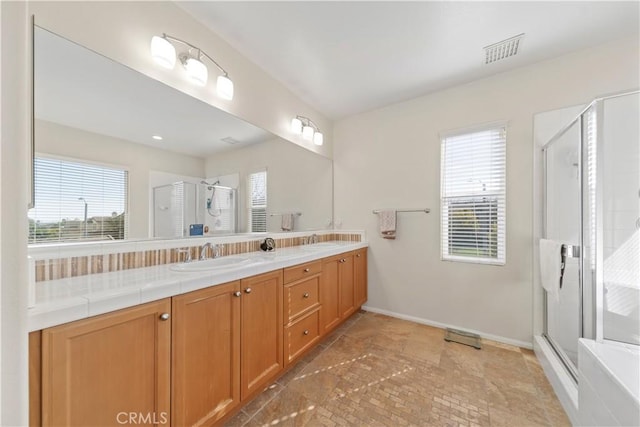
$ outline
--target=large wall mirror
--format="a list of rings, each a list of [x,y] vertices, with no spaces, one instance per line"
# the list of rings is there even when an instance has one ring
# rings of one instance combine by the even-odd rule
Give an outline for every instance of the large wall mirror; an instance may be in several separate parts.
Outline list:
[[[35,207],[29,211],[29,243],[183,237],[194,235],[208,236],[235,233],[313,230],[330,228],[332,219],[332,161],[284,140],[199,100],[42,28],[36,27],[34,34]]]

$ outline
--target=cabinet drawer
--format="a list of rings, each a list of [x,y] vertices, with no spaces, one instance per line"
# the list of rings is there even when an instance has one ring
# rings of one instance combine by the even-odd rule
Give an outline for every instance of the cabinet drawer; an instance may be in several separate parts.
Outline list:
[[[316,274],[320,273],[322,270],[322,261],[318,260],[320,261],[316,261],[298,265],[297,266],[289,267],[284,269],[284,282],[285,284]]]
[[[319,302],[320,276],[316,275],[306,280],[301,281],[291,285],[285,286],[285,290],[284,294],[285,298],[284,304],[285,310],[284,315],[285,319],[285,323],[288,323],[296,317],[318,306]]]
[[[291,363],[295,359],[319,340],[319,309],[293,323],[285,327],[285,359],[287,364]]]

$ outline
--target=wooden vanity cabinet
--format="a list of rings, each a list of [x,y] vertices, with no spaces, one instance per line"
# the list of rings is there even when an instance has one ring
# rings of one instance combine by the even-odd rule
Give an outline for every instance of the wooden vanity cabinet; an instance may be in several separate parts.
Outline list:
[[[320,296],[322,265],[320,260],[291,267],[284,269],[284,311],[283,315],[284,321],[284,349],[285,367],[292,363],[314,345],[320,338]]]
[[[60,425],[71,426],[131,424],[142,425],[218,425],[234,414],[243,403],[260,392],[325,335],[352,314],[367,298],[367,261],[366,248],[224,284],[34,332],[29,335],[30,357],[30,425]]]
[[[283,274],[282,269],[241,280],[241,399],[244,400],[263,390],[266,385],[277,376],[284,367],[283,348]]]
[[[354,254],[354,280],[355,304],[356,308],[361,306],[368,300],[368,288],[367,265],[367,248],[363,248],[353,252]]]
[[[171,299],[166,299],[42,330],[42,426],[63,426],[116,425],[124,421],[131,422],[131,416],[135,417],[137,425],[169,424],[170,420],[170,354],[171,324],[170,319]]]
[[[219,285],[173,297],[173,324],[172,425],[214,425],[237,408],[242,401],[263,390],[266,385],[278,375],[283,368],[282,287],[282,271],[278,270],[223,285]]]
[[[321,302],[320,325],[321,335],[328,333],[356,311],[367,299],[367,249],[363,248],[355,251],[349,252],[323,259],[320,298]]]
[[[172,426],[210,425],[220,420],[240,405],[240,317],[241,303],[240,280],[173,297],[172,382]]]

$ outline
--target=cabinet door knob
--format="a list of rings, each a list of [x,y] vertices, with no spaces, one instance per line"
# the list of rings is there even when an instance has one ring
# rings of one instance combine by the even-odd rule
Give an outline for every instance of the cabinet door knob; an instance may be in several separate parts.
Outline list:
[[[169,319],[170,318],[170,314],[168,313],[163,313],[159,316],[160,320],[165,321]]]
[[[310,270],[310,268],[306,268],[305,267],[304,272],[309,272]]]
[[[303,296],[303,298],[309,298],[310,294],[308,293],[304,293]]]
[[[248,294],[252,292],[252,290],[249,286],[249,288],[247,288],[243,291]]]
[[[232,294],[236,297],[240,297],[241,296],[241,292],[240,291],[236,291]]]
[[[305,330],[303,333],[304,335],[308,335],[309,334],[309,330]]]
[[[355,255],[357,256],[355,257],[361,257],[361,254],[359,253]]]

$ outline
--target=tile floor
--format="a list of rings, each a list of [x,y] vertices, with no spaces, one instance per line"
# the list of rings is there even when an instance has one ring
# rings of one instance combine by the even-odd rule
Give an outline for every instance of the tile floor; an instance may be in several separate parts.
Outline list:
[[[485,340],[481,350],[455,343],[444,342],[444,330],[376,314],[359,312],[347,321],[272,386],[244,407],[240,413],[227,422],[227,426],[480,426],[570,426],[568,420],[532,351]]]

